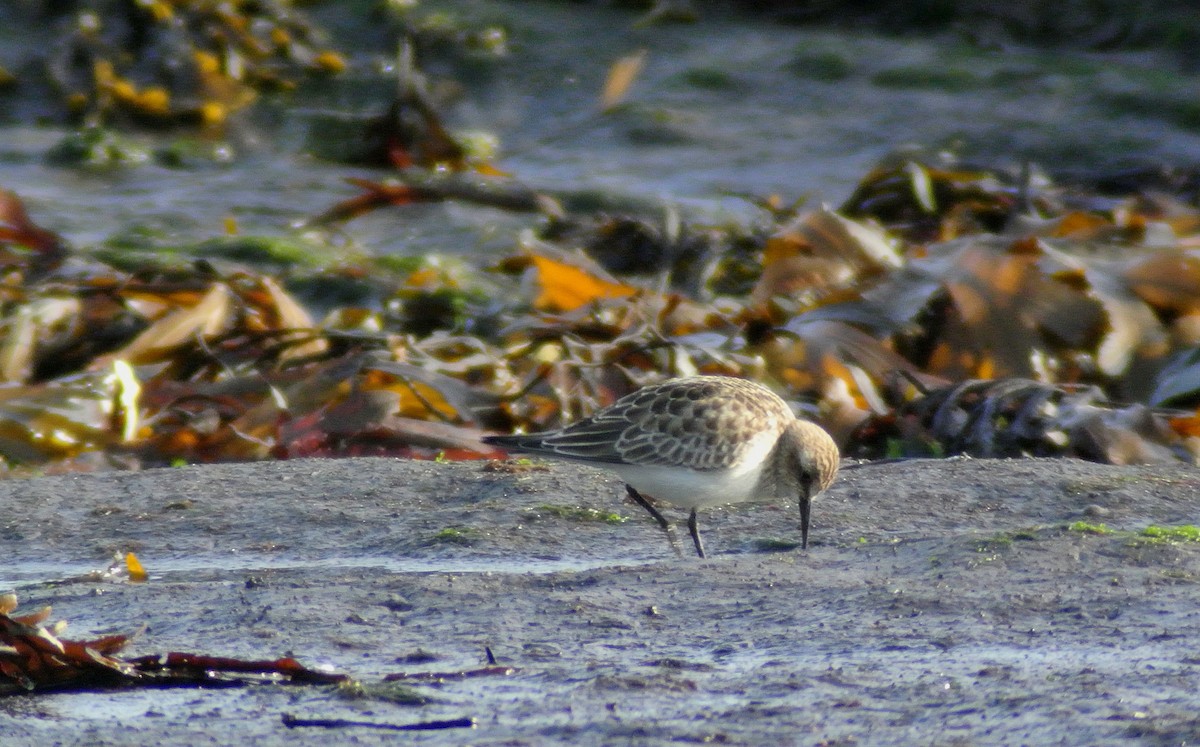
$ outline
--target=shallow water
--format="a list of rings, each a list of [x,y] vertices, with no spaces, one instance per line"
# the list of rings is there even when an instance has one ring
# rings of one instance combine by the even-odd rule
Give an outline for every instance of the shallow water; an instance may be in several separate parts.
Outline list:
[[[501,22],[509,31],[511,54],[495,63],[429,56],[428,69],[464,84],[463,94],[447,113],[452,126],[493,133],[502,145],[497,165],[532,185],[557,189],[597,189],[676,205],[706,221],[751,213],[741,195],[814,196],[837,204],[880,156],[909,143],[936,148],[959,143],[968,157],[1011,165],[1030,158],[1056,170],[1109,170],[1130,164],[1160,162],[1195,165],[1200,150],[1200,130],[1172,114],[1174,103],[1189,101],[1199,80],[1164,55],[1030,50],[1010,45],[976,46],[955,35],[903,38],[796,27],[706,9],[699,24],[635,27],[636,14],[596,5],[478,0],[422,2],[422,9],[449,12],[470,29]],[[188,241],[223,235],[223,218],[234,217],[242,233],[276,235],[355,192],[344,177],[384,177],[384,172],[325,163],[303,154],[325,113],[368,114],[383,110],[393,84],[386,75],[363,73],[301,93],[294,101],[270,100],[231,129],[230,162],[184,169],[147,165],[88,171],[47,166],[42,156],[64,133],[61,129],[0,121],[0,184],[28,199],[36,219],[83,247],[146,235],[158,241]],[[378,253],[491,252],[512,246],[514,233],[531,219],[462,204],[386,210],[351,222],[342,237]],[[390,45],[357,3],[319,5],[314,12],[348,38],[368,40],[348,45],[360,70],[389,56]],[[647,51],[646,65],[622,109],[604,116],[595,113],[606,68],[617,58],[640,48]],[[15,70],[30,41],[0,30],[0,60]]]

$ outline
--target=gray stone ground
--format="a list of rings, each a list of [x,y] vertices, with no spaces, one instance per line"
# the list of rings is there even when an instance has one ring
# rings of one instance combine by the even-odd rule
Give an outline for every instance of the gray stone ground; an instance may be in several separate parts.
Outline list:
[[[799,551],[796,506],[758,505],[708,511],[700,519],[712,558],[677,557],[641,509],[622,503],[620,483],[603,473],[558,463],[543,471],[500,472],[481,463],[435,464],[380,459],[224,465],[0,482],[0,591],[17,590],[26,610],[50,603],[76,638],[145,627],[129,654],[176,650],[252,658],[293,654],[310,666],[327,665],[358,678],[360,688],[262,686],[233,690],[131,690],[0,698],[0,734],[4,745],[370,744],[397,741],[483,745],[724,743],[729,744],[1183,744],[1200,740],[1200,544],[1139,539],[1145,525],[1200,524],[1200,470],[1181,466],[1119,468],[1072,461],[920,461],[848,468],[814,510],[814,544]],[[280,714],[394,723],[472,717],[475,729],[403,735],[360,728],[287,730]],[[403,687],[381,682],[386,673],[472,669],[485,663],[485,646],[515,674]],[[87,579],[118,550],[134,550],[152,575],[147,584]],[[1105,524],[1115,532],[1097,535],[1067,528],[1076,521]]]

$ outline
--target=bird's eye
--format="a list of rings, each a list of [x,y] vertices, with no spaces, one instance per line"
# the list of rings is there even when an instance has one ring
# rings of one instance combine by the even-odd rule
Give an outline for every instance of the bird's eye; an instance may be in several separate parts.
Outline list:
[[[800,475],[800,483],[806,492],[811,489],[815,481],[814,475],[809,470],[801,470]]]

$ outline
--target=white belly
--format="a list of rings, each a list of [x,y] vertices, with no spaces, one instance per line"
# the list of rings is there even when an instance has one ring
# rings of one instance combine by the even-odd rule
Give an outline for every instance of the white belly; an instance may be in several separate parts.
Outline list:
[[[653,466],[620,465],[611,467],[622,479],[644,496],[668,502],[680,507],[693,508],[755,500],[754,490],[758,481],[758,470],[738,474],[731,470],[699,472],[690,470]],[[768,499],[774,496],[761,496]]]
[[[776,438],[765,434],[748,448],[740,464],[728,469],[699,471],[682,468],[651,465],[606,465],[644,496],[661,500],[686,508],[697,508],[739,502],[774,499],[775,495],[757,495],[756,491],[763,468],[763,463],[774,447]]]

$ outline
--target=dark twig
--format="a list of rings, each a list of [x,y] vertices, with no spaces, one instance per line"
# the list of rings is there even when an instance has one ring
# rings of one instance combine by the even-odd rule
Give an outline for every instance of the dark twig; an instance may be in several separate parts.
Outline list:
[[[397,731],[441,730],[460,728],[473,728],[476,721],[472,718],[465,718],[404,724],[394,724],[360,721],[344,719],[301,719],[285,712],[281,717],[282,723],[289,728],[306,727],[337,728],[347,728],[358,727]]]

